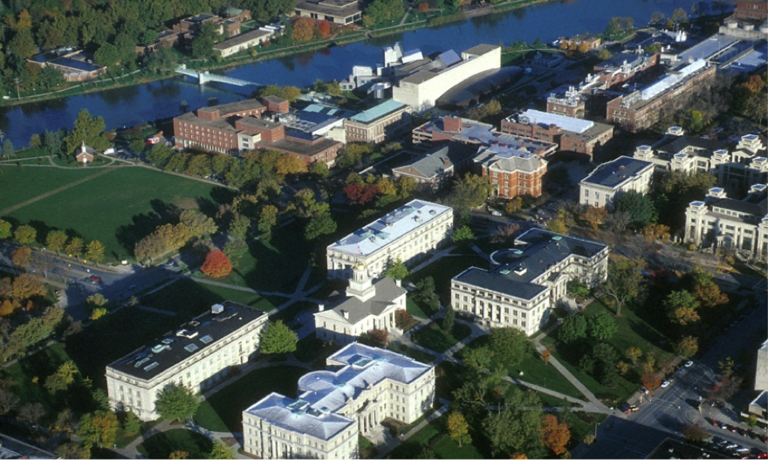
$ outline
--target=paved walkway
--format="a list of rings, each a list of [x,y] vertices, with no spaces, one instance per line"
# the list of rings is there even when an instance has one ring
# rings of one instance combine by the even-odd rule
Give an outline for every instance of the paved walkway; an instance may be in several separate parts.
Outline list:
[[[411,437],[423,428],[429,423],[440,417],[446,413],[449,407],[449,401],[441,399],[442,406],[417,425],[411,428],[407,433],[396,438],[391,438],[386,444],[377,446],[377,454],[375,458],[379,459],[383,458],[391,452],[395,448]]]

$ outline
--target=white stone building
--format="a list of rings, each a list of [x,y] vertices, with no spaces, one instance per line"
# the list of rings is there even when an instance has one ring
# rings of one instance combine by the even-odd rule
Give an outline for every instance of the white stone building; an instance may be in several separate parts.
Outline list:
[[[575,280],[592,287],[606,279],[609,248],[605,245],[587,240],[562,235],[539,229],[530,229],[515,240],[515,248],[495,252],[491,257],[493,265],[490,270],[474,267],[469,268],[453,278],[451,282],[451,306],[459,316],[469,317],[493,327],[513,327],[521,330],[530,336],[535,333],[548,321],[550,312],[567,293],[567,282]]]
[[[434,367],[393,352],[356,343],[351,343],[327,359],[327,365],[333,369],[310,372],[299,379],[297,400],[273,392],[243,411],[244,452],[262,458],[294,458],[341,459],[358,458],[358,434],[367,435],[379,429],[382,419],[391,418],[410,425],[432,407],[435,389],[435,376]]]
[[[717,187],[711,189],[704,201],[692,201],[686,210],[685,242],[701,246],[729,247],[749,257],[764,261],[768,260],[768,187],[764,184],[754,184],[746,199],[738,200],[728,198],[724,189]]]
[[[480,44],[461,53],[460,59],[453,51],[444,53],[433,62],[428,63],[419,70],[401,79],[393,89],[393,99],[411,106],[415,111],[420,112],[434,107],[438,98],[456,86],[470,78],[483,72],[501,68],[501,48],[496,45]]]
[[[328,246],[326,255],[328,278],[345,280],[351,277],[353,264],[362,263],[367,267],[371,276],[375,278],[381,275],[388,265],[399,260],[408,265],[420,260],[449,240],[453,225],[453,208],[416,199],[390,213]]]
[[[158,393],[170,385],[186,385],[196,392],[205,390],[217,384],[234,368],[246,363],[258,353],[260,333],[268,321],[268,316],[260,311],[237,305],[229,301],[222,305],[214,305],[211,310],[182,325],[178,330],[170,332],[153,342],[136,350],[107,366],[106,371],[107,387],[110,404],[116,410],[134,412],[141,420],[150,421],[159,417],[155,405]]]
[[[319,311],[314,315],[317,338],[326,341],[331,341],[343,344],[353,342],[362,334],[373,329],[390,331],[396,327],[395,315],[398,310],[406,310],[406,290],[400,286],[400,280],[395,281],[386,276],[374,282],[365,266],[359,263],[353,267],[353,275],[345,294],[333,294],[326,302],[319,305]]]
[[[621,156],[616,159],[600,165],[579,183],[579,204],[597,207],[611,207],[613,201],[618,195],[631,191],[644,195],[650,191],[654,167],[653,163],[625,156]]]

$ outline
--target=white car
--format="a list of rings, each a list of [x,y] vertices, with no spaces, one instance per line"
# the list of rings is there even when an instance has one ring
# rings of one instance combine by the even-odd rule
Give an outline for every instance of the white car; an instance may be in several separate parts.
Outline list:
[[[688,368],[692,366],[693,365],[693,361],[687,361],[684,365],[685,368]]]
[[[670,385],[670,382],[666,380],[662,382],[660,386],[661,388],[665,388]]]
[[[490,213],[494,216],[498,217],[502,216],[502,213],[498,211],[493,211]]]

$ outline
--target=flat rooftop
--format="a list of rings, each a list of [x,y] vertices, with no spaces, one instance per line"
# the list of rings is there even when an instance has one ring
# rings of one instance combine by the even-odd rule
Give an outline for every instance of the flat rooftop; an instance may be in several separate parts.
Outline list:
[[[245,410],[244,413],[252,414],[280,427],[304,435],[308,435],[318,439],[329,440],[353,424],[353,420],[336,412],[346,406],[350,400],[356,399],[362,392],[387,380],[405,384],[410,384],[430,371],[432,367],[391,351],[356,343],[351,343],[328,358],[327,363],[343,367],[335,371],[322,370],[308,373],[301,377],[298,382],[299,397],[295,400],[274,392]]]
[[[220,111],[221,116],[225,116],[229,114],[251,110],[261,109],[265,107],[262,103],[255,99],[249,99],[241,101],[206,107],[202,107],[196,110],[204,112],[215,112],[216,110]]]
[[[516,116],[510,116],[506,120],[523,124],[536,124],[547,128],[551,125],[555,125],[559,127],[563,130],[581,134],[593,127],[595,123],[588,120],[570,117],[562,115],[545,112],[529,109]]]
[[[188,112],[179,116],[175,117],[175,119],[218,130],[234,133],[238,132],[229,118],[218,118],[211,120],[199,117],[193,112]],[[179,136],[178,132],[176,135]]]
[[[328,250],[340,251],[352,255],[368,256],[416,229],[427,225],[441,215],[454,212],[451,207],[416,199],[375,221],[328,246]]]
[[[222,50],[241,45],[252,40],[257,39],[261,37],[271,36],[272,32],[256,29],[235,36],[235,37],[225,40],[224,41],[214,45],[212,49],[218,50]]]
[[[301,141],[288,136],[275,142],[259,142],[257,145],[261,147],[306,156],[312,156],[320,153],[340,143],[331,139],[321,137],[316,139],[310,143]]]
[[[606,245],[584,239],[572,237],[534,228],[524,233],[515,240],[515,248],[498,251],[492,254],[492,260],[500,264],[489,271],[472,266],[452,279],[454,280],[504,294],[527,300],[533,299],[547,289],[543,280],[537,280],[553,266],[573,255],[590,258],[608,249]]]
[[[110,364],[108,367],[114,370],[144,381],[148,381],[175,366],[188,359],[194,359],[221,340],[250,323],[265,316],[264,312],[246,307],[227,300],[223,305],[222,313],[215,314],[210,310],[181,325],[178,329],[172,331]]]
[[[653,163],[625,156],[622,156],[614,160],[601,164],[585,178],[580,182],[612,188],[616,188],[646,170],[654,167]]]
[[[350,117],[350,119],[361,123],[371,123],[381,118],[406,107],[406,104],[395,101],[391,99]]]

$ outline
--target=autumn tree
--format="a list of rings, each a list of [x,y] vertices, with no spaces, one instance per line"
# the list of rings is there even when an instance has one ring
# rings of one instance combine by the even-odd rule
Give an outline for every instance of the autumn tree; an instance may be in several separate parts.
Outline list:
[[[118,420],[114,412],[101,410],[93,413],[86,414],[81,418],[80,425],[77,431],[78,437],[84,441],[103,448],[114,444],[115,439],[119,424]]]
[[[659,387],[661,383],[661,379],[653,369],[646,368],[643,373],[641,377],[641,383],[649,390],[653,390]]]
[[[387,331],[382,329],[372,329],[366,332],[365,332],[358,337],[358,342],[371,346],[381,348],[386,348],[389,341],[389,335]]]
[[[14,238],[18,243],[23,244],[32,244],[35,242],[37,235],[37,230],[29,225],[19,225],[14,232]]]
[[[65,247],[65,251],[69,256],[74,257],[78,257],[82,255],[84,246],[84,242],[82,238],[78,237],[72,237],[66,245]]]
[[[4,220],[0,219],[0,239],[5,239],[9,238],[13,235],[12,230],[11,232],[12,227],[10,223]]]
[[[175,450],[169,454],[169,459],[185,459],[189,458],[189,452],[180,450]]]
[[[645,239],[648,243],[652,243],[656,241],[665,242],[670,239],[670,227],[662,224],[648,224],[643,228],[642,232]]]
[[[686,290],[678,290],[670,292],[663,302],[664,307],[667,313],[668,317],[673,323],[681,326],[685,326],[699,321],[700,317],[697,311],[699,305],[695,297]]]
[[[629,347],[626,351],[626,356],[632,361],[633,365],[637,365],[639,359],[642,355],[643,353],[641,349],[637,347]]]
[[[307,172],[307,163],[298,157],[291,155],[283,154],[276,160],[274,165],[276,173],[281,175],[296,174],[302,174]]]
[[[710,436],[708,432],[700,426],[696,424],[687,424],[682,427],[681,431],[682,433],[688,441],[696,443],[701,443]]]
[[[298,42],[305,42],[313,39],[315,35],[314,28],[315,30],[315,22],[313,19],[306,17],[298,17],[293,23],[291,38]]]
[[[51,250],[55,251],[57,254],[65,248],[68,238],[66,232],[62,230],[53,230],[48,233],[46,237],[46,247]]]
[[[719,286],[712,281],[712,275],[695,266],[693,271],[687,274],[691,288],[690,292],[702,307],[709,308],[727,304],[729,300],[728,296],[720,290]]]
[[[540,355],[543,362],[548,363],[551,359],[551,352],[548,350],[546,349],[542,351]]]
[[[554,452],[558,456],[563,454],[567,451],[566,446],[570,440],[571,434],[568,425],[565,423],[560,423],[555,415],[545,414],[541,420],[541,439],[543,444]]]
[[[447,420],[447,425],[448,433],[451,439],[458,443],[458,447],[461,448],[464,442],[471,443],[471,437],[469,433],[469,425],[461,412],[454,411],[450,414]]]
[[[260,338],[260,345],[262,354],[280,354],[291,353],[295,351],[298,338],[295,332],[291,330],[288,326],[284,324],[282,320],[277,320],[268,324],[266,328],[262,331]]]
[[[329,21],[325,20],[322,20],[318,22],[317,27],[318,32],[321,34],[321,37],[326,37],[330,34],[331,30],[331,25]]]
[[[97,240],[92,240],[86,247],[85,255],[84,256],[86,260],[94,260],[97,264],[102,261],[104,257],[105,247],[101,242]]]
[[[358,205],[363,205],[372,201],[380,192],[378,185],[374,184],[361,184],[357,182],[351,182],[343,188],[343,192],[350,201]]]
[[[601,292],[614,300],[616,307],[616,316],[621,316],[621,309],[626,302],[639,294],[641,287],[642,276],[641,273],[642,266],[639,261],[623,258],[617,261],[611,261],[608,268],[608,276],[606,281],[600,288]]]
[[[12,256],[12,261],[15,265],[27,269],[30,265],[31,253],[31,249],[26,246],[22,246],[13,251]]]
[[[221,250],[215,249],[207,254],[205,261],[200,270],[206,275],[212,278],[220,278],[228,275],[232,270],[232,266],[226,255]]]
[[[192,418],[195,414],[199,406],[198,396],[194,393],[192,389],[182,384],[172,384],[167,386],[159,393],[155,404],[158,414],[165,419],[175,421],[183,421]]]
[[[599,226],[604,222],[608,215],[607,211],[604,207],[586,206],[582,211],[580,217],[583,221],[587,223],[592,230],[597,230]]]
[[[691,336],[684,336],[675,344],[674,349],[677,354],[682,357],[688,359],[692,358],[698,351],[698,338]]]

